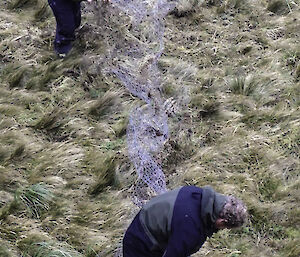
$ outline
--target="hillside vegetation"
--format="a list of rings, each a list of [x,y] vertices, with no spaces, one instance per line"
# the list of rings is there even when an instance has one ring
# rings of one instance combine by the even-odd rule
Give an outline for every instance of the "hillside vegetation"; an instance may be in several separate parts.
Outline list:
[[[165,49],[159,63],[162,76],[162,93],[165,98],[174,99],[174,115],[168,119],[170,136],[159,159],[166,175],[169,190],[180,185],[211,185],[223,194],[235,194],[248,205],[249,221],[243,229],[220,232],[208,240],[196,256],[260,257],[269,256],[300,257],[300,4],[299,0],[208,0],[202,3],[195,0],[180,0],[177,8],[165,18]],[[130,94],[117,77],[101,72],[105,62],[102,58],[107,50],[108,31],[129,35],[129,20],[124,18],[128,23],[119,23],[119,17],[109,16],[109,5],[101,9],[84,5],[83,26],[79,29],[72,53],[65,59],[58,59],[53,52],[53,40],[55,32],[55,21],[46,0],[1,0],[0,5],[0,250],[0,257],[27,256],[83,256],[87,257],[112,256],[120,246],[124,231],[138,210],[131,201],[132,189],[137,177],[126,148],[126,129],[130,111],[140,100]],[[181,98],[181,87],[189,90],[189,101],[184,109],[176,109],[176,99]]]

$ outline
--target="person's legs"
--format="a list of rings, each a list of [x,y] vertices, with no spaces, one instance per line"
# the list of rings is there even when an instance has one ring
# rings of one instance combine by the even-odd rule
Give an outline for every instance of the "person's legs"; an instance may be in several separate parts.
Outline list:
[[[123,257],[162,257],[163,253],[151,251],[153,244],[145,233],[141,224],[139,221],[139,213],[134,219],[128,228],[124,236],[123,241]]]
[[[75,30],[80,24],[81,17],[80,8],[80,2],[75,2],[68,0],[48,0],[50,6],[53,12],[56,19],[57,26],[56,27],[56,34],[54,44],[55,51],[59,54],[66,54],[70,51],[72,47],[71,43],[75,38]]]

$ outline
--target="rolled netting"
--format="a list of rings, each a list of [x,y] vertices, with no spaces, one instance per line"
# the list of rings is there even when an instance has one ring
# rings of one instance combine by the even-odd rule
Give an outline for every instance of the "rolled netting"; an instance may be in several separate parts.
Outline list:
[[[157,65],[164,49],[164,18],[171,10],[175,8],[176,1],[160,0],[112,0],[110,6],[106,8],[105,3],[98,7],[100,28],[106,29],[107,40],[108,54],[103,62],[103,72],[113,74],[118,77],[131,94],[141,99],[144,103],[132,109],[129,119],[129,124],[127,130],[127,140],[129,157],[134,165],[138,176],[132,198],[135,204],[142,207],[145,202],[155,195],[160,194],[167,191],[166,180],[159,160],[160,153],[168,137],[168,114],[166,108],[168,103],[163,97],[161,93],[161,75]],[[120,24],[117,24],[119,31],[113,29],[112,25],[102,24],[106,22],[116,21],[116,17],[128,17],[127,22],[124,22],[125,29],[121,32]]]

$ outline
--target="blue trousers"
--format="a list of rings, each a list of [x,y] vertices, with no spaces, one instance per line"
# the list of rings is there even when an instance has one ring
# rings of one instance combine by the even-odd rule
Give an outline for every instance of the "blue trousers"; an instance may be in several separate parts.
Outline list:
[[[145,233],[143,228],[139,220],[139,215],[138,213],[128,228],[124,236],[123,241],[123,257],[162,257],[164,252],[150,250],[153,248],[153,244],[146,234]]]
[[[75,2],[71,0],[47,0],[54,14],[57,23],[56,30],[56,34],[54,44],[55,51],[60,54],[67,54],[71,50],[72,46],[71,42],[75,39],[75,29],[79,27],[81,22],[81,15],[80,2]]]

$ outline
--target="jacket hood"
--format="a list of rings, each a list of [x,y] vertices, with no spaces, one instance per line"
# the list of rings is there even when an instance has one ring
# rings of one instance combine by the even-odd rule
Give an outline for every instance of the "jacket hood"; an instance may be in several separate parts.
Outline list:
[[[226,196],[222,194],[215,192],[212,187],[208,186],[204,186],[203,189],[201,203],[201,218],[204,225],[206,236],[211,237],[213,233],[217,232],[219,230],[215,228],[215,223],[218,218],[219,218],[219,214],[223,208],[226,202]]]

